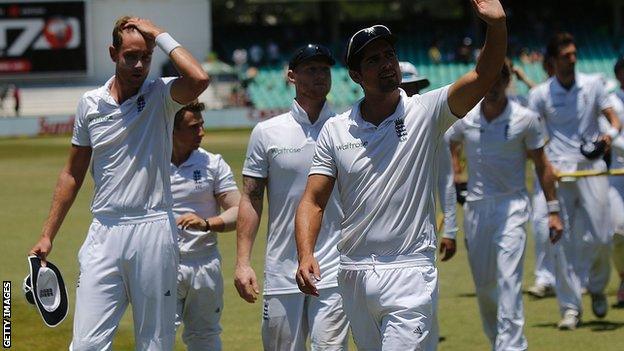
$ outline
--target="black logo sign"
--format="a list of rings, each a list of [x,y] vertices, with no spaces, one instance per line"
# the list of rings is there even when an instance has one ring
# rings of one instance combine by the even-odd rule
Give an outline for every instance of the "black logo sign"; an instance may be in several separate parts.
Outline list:
[[[145,105],[145,100],[143,96],[142,95],[137,98],[137,111],[140,112],[144,109]]]
[[[193,178],[196,184],[201,182],[201,171],[199,170],[194,170],[193,173]]]
[[[51,288],[46,288],[44,289],[40,289],[39,292],[39,296],[42,297],[53,297],[54,295],[53,289]]]
[[[407,133],[404,122],[404,119],[399,118],[394,121],[395,125],[395,131],[401,142],[403,142],[407,140]]]

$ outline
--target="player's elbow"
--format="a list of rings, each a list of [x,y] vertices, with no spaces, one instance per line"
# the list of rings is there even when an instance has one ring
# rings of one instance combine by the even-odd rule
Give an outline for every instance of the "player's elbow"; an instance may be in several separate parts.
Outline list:
[[[186,82],[189,95],[192,95],[191,101],[197,99],[208,87],[210,83],[210,79],[207,73],[202,70],[197,70],[199,71],[191,76],[188,76]]]
[[[198,92],[198,96],[200,94],[207,89],[210,83],[210,78],[208,74],[202,70],[201,71],[198,76],[195,80],[195,85],[196,91]]]

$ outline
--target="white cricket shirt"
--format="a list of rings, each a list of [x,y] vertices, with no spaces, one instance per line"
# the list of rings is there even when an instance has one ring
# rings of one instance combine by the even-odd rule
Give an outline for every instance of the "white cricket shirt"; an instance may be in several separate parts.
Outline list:
[[[161,78],[144,82],[137,94],[119,105],[110,94],[110,86],[113,81],[114,76],[102,87],[85,93],[78,104],[71,144],[92,147],[92,160],[91,171],[95,186],[91,209],[94,216],[125,217],[140,216],[148,214],[169,211],[172,204],[169,177],[169,167],[172,148],[172,131],[174,115],[182,106],[173,100],[170,94],[171,85],[175,78]]]
[[[210,153],[201,148],[193,151],[187,160],[178,167],[170,163],[170,171],[171,189],[173,200],[173,214],[178,217],[186,213],[193,212],[203,218],[217,216],[220,212],[220,206],[216,199],[217,195],[231,191],[236,191],[237,189],[231,169],[220,155]],[[217,234],[210,231],[206,232],[195,230],[178,229],[178,243],[181,256],[209,254],[217,247]]]
[[[272,118],[257,124],[252,132],[243,169],[243,176],[262,178],[268,178],[268,191],[269,223],[265,263],[264,294],[300,293],[294,277],[298,266],[294,224],[296,211],[307,182],[307,177],[319,133],[324,124],[334,115],[326,103],[317,121],[311,124],[305,111],[294,101],[290,112]],[[337,287],[337,275],[339,256],[336,246],[340,237],[340,223],[342,215],[335,190],[327,204],[315,250],[315,256],[319,261],[321,272],[321,281],[317,284],[317,288]]]
[[[468,190],[467,201],[474,201],[504,195],[526,192],[525,171],[527,155],[525,151],[539,149],[545,145],[545,138],[542,125],[537,114],[523,107],[514,101],[508,100],[507,106],[501,115],[489,122],[485,118],[481,109],[482,101],[474,107],[463,119],[456,122],[446,133],[449,140],[463,143],[468,166]]]
[[[342,237],[338,245],[341,254],[352,257],[371,256],[391,256],[424,253],[433,256],[436,246],[434,190],[437,182],[437,170],[436,150],[445,130],[456,118],[452,115],[447,102],[448,86],[419,95],[408,96],[400,89],[400,99],[395,112],[377,126],[364,120],[360,112],[361,99],[348,111],[328,121],[320,134],[310,174],[322,174],[335,178],[344,214],[342,225]]]
[[[600,135],[598,121],[601,111],[611,106],[605,89],[603,80],[600,76],[577,73],[575,79],[575,84],[568,90],[562,87],[556,77],[552,77],[530,91],[529,107],[543,117],[550,140],[546,146],[547,157],[562,171],[575,171],[577,163],[589,161],[580,152],[580,146],[584,140],[593,141]]]

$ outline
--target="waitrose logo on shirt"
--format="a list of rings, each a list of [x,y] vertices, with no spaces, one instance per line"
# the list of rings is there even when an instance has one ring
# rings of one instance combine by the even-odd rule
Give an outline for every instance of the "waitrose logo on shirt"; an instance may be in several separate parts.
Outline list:
[[[271,148],[269,151],[272,157],[276,157],[282,154],[289,154],[300,153],[302,150],[302,148],[279,147],[278,147],[276,148]]]
[[[352,149],[361,148],[367,146],[368,142],[366,141],[362,141],[364,142],[349,142],[341,145],[337,145],[336,148],[337,150],[342,151]]]

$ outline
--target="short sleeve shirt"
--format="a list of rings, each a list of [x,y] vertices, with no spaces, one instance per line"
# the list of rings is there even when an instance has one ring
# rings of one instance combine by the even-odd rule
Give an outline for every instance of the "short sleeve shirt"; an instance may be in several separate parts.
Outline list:
[[[408,96],[400,89],[400,99],[395,111],[377,126],[365,121],[360,114],[360,100],[350,110],[327,122],[319,136],[310,174],[322,174],[335,178],[344,214],[340,241],[338,247],[341,254],[352,257],[358,257],[374,255],[391,256],[424,253],[432,255],[436,246],[434,189],[436,185],[436,150],[446,128],[456,119],[451,113],[447,100],[449,85],[420,95]]]
[[[594,141],[600,136],[598,121],[601,111],[612,106],[604,87],[604,82],[600,76],[577,73],[574,84],[569,90],[562,87],[556,77],[552,77],[532,90],[529,99],[529,108],[538,113],[543,119],[550,139],[546,147],[546,152],[549,159],[555,163],[562,162],[576,163],[588,161],[580,152],[580,146],[585,141]]]
[[[319,133],[324,124],[333,119],[334,114],[326,104],[323,108],[318,120],[311,124],[307,114],[295,100],[289,112],[259,123],[252,131],[243,170],[243,176],[262,178],[267,178],[269,217],[269,223],[265,263],[264,294],[300,293],[294,277],[298,266],[295,238],[294,223],[296,210],[307,183],[307,177]],[[317,288],[337,287],[337,276],[339,256],[336,246],[340,236],[340,223],[342,219],[342,211],[338,202],[337,192],[335,190],[328,201],[315,249],[315,256],[319,261],[322,276]]]
[[[220,155],[210,153],[201,148],[193,151],[187,160],[177,167],[171,163],[170,168],[171,190],[173,198],[173,212],[176,217],[191,212],[203,218],[209,218],[219,215],[220,209],[216,196],[220,194],[238,190],[230,167]],[[210,253],[217,243],[217,235],[213,232],[204,232],[190,229],[186,230],[180,229],[178,233],[178,241],[181,256],[190,254],[197,255]]]
[[[539,149],[545,145],[545,138],[542,125],[537,114],[523,107],[514,101],[508,100],[507,106],[501,115],[490,121],[485,118],[482,112],[481,102],[476,106],[461,120],[457,121],[446,133],[449,140],[463,143],[468,166],[468,190],[467,201],[474,201],[497,196],[526,192],[525,171],[527,155],[525,151]]]
[[[174,115],[182,106],[173,100],[170,93],[171,86],[175,78],[162,78],[150,81],[145,81],[137,94],[119,105],[110,94],[110,87],[114,76],[103,87],[85,93],[79,102],[73,131],[72,144],[80,146],[90,146],[92,150],[92,160],[91,171],[95,185],[94,194],[91,209],[95,216],[121,217],[138,216],[170,210],[172,204],[169,177],[169,166],[172,147],[172,131]]]

